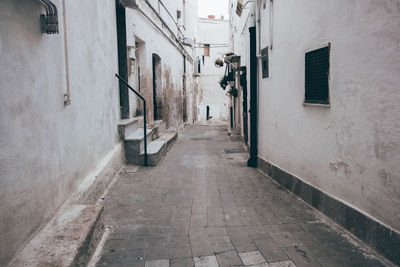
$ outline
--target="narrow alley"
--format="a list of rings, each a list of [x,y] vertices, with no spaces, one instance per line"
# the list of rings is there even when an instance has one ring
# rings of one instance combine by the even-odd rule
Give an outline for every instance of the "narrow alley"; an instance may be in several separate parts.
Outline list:
[[[334,266],[355,267],[400,266],[400,0],[354,0],[350,1],[306,0],[0,0],[0,267],[76,267],[259,266],[263,267]]]
[[[157,167],[149,167],[125,166],[117,177],[114,185],[105,198],[102,219],[105,226],[111,229],[97,266],[274,266],[291,267],[299,266],[392,266],[387,262],[383,261],[377,255],[325,217],[256,169],[247,167],[246,163],[248,158],[240,142],[229,139],[227,132],[227,126],[223,124],[198,124],[180,132],[178,141],[169,153]]]

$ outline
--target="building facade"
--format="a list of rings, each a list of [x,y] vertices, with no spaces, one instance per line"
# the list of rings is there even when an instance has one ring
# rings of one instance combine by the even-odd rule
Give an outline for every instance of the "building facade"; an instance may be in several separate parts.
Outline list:
[[[398,64],[400,57],[400,9],[398,1],[268,1],[240,1],[232,0],[231,4],[231,45],[236,55],[241,57],[241,65],[251,69],[253,54],[251,35],[256,33],[256,81],[251,85],[251,73],[247,72],[248,88],[255,87],[257,93],[253,98],[255,106],[251,105],[251,95],[247,99],[249,111],[254,108],[257,123],[253,128],[257,133],[255,142],[258,167],[287,188],[324,213],[388,258],[398,264],[400,260],[396,251],[400,238],[400,174],[398,166],[400,159],[400,95],[397,90],[400,86],[400,75]],[[246,122],[238,121],[238,128],[244,132]]]
[[[229,22],[223,18],[216,18],[213,16],[209,16],[212,18],[200,18],[198,24],[199,29],[198,38],[196,44],[198,48],[197,67],[197,73],[199,77],[198,111],[199,120],[207,120],[207,114],[209,119],[211,118],[224,121],[228,121],[228,113],[229,99],[226,95],[226,92],[219,85],[219,81],[224,74],[225,70],[225,66],[216,66],[215,62],[217,59],[222,60],[227,52],[229,52]]]
[[[185,38],[193,39],[197,31],[197,1],[129,1],[109,0],[101,1],[54,0],[52,6],[46,1],[23,0],[19,1],[6,0],[0,2],[0,69],[1,92],[0,149],[0,265],[5,266],[21,246],[32,238],[42,226],[50,220],[61,206],[90,174],[92,183],[96,178],[99,170],[109,163],[122,164],[124,159],[118,133],[119,120],[142,115],[143,109],[135,96],[119,83],[115,73],[128,80],[132,87],[144,95],[149,104],[147,111],[150,122],[161,120],[165,128],[179,128],[184,122],[193,123],[197,118],[197,78],[193,76],[195,52],[192,44],[185,45]]]
[[[196,101],[197,97],[197,77],[194,77],[196,52],[194,41],[198,31],[197,16],[197,1],[137,1],[137,8],[126,9],[126,29],[127,35],[126,42],[128,49],[127,55],[128,59],[128,82],[143,95],[147,102],[147,114],[150,121],[162,121],[164,128],[177,128],[185,122],[192,123],[197,119]],[[141,104],[133,93],[129,91],[129,117],[139,116],[143,114]]]

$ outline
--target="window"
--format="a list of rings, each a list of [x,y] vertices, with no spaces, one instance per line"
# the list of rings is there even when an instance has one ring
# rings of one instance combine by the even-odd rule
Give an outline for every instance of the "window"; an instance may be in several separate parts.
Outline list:
[[[204,44],[204,56],[210,56],[210,44]]]
[[[197,73],[201,73],[201,61],[199,57],[197,60]]]
[[[269,56],[268,51],[269,53],[268,47],[265,48],[261,50],[262,62],[262,77],[264,78],[268,78],[269,76]]]
[[[329,104],[329,69],[330,45],[316,50],[305,53],[305,103],[325,104]]]

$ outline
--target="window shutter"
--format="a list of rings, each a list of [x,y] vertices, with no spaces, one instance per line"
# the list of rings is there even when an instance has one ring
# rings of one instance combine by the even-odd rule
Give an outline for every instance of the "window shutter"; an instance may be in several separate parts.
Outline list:
[[[305,54],[305,103],[312,103],[329,104],[329,67],[330,46],[328,46],[323,48],[312,51]]]

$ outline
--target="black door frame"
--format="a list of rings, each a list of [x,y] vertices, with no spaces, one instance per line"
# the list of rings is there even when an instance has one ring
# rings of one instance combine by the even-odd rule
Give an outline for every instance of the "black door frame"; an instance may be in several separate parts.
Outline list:
[[[187,122],[187,105],[186,86],[186,56],[183,56],[183,98],[183,103],[182,109],[183,107],[183,118],[182,118],[184,123]]]
[[[161,68],[161,58],[157,54],[153,53],[152,56],[152,62],[153,82],[153,115],[154,121],[162,119],[160,110],[159,109],[157,101],[161,96],[162,95],[159,96],[156,94],[161,92],[157,92],[158,86],[162,86],[161,83],[161,69],[159,73],[157,68],[157,64],[160,64],[158,67]]]
[[[257,116],[258,108],[258,98],[257,93],[258,95],[257,80],[258,72],[257,63],[257,44],[256,27],[249,27],[250,37],[250,111],[249,109],[250,117],[250,158],[247,164],[250,167],[257,167],[258,157],[258,124],[257,120],[258,120]]]
[[[245,66],[244,66],[240,68],[240,74],[239,76],[240,84],[242,91],[242,104],[243,126],[244,142],[248,147],[248,101],[247,96],[248,98],[247,79],[247,71]]]
[[[119,4],[119,0],[116,0],[116,14],[117,36],[118,60],[119,76],[123,78],[124,80],[128,81],[128,70],[127,51],[126,28],[126,15],[125,8]],[[129,104],[129,94],[128,87],[124,84],[120,82],[119,84],[120,104],[120,113],[121,119],[127,119],[130,117]]]

